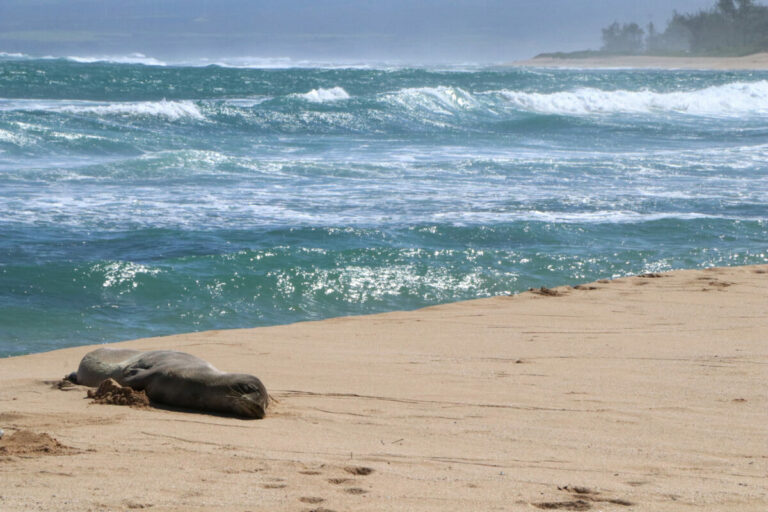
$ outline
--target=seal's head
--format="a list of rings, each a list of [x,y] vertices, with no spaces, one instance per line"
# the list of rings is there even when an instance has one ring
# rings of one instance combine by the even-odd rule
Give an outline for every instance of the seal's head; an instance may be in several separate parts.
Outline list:
[[[265,387],[257,377],[245,374],[227,374],[222,384],[226,390],[225,394],[230,407],[237,415],[249,418],[263,419],[265,415],[269,400],[269,396]]]

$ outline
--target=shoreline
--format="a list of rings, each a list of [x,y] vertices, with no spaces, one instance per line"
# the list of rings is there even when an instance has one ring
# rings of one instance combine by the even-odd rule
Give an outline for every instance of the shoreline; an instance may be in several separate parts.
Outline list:
[[[247,420],[157,408],[141,409],[88,403],[82,386],[63,391],[51,385],[76,368],[80,358],[97,344],[0,359],[0,473],[0,509],[7,510],[138,509],[165,510],[431,510],[548,509],[671,511],[692,508],[757,511],[767,508],[765,421],[768,392],[764,367],[768,362],[766,302],[768,295],[768,264],[651,274],[441,305],[421,309],[257,328],[201,332],[115,343],[109,346],[146,350],[162,348],[191,352],[223,370],[257,374],[277,400],[264,420]],[[23,430],[50,436],[61,445],[21,453],[2,451],[10,435]]]
[[[381,315],[404,313],[409,313],[436,308],[449,307],[453,305],[478,301],[495,299],[501,297],[511,297],[532,292],[537,293],[538,289],[532,289],[516,291],[506,295],[498,295],[456,300],[448,302],[422,306],[411,309],[397,309],[368,313],[352,314],[309,320],[301,320],[284,323],[270,323],[263,325],[236,327],[226,327],[194,331],[186,331],[135,338],[125,338],[114,341],[88,342],[78,345],[70,345],[34,352],[0,355],[0,360],[53,353],[64,350],[72,350],[84,348],[92,349],[100,347],[115,347],[145,340],[159,340],[184,336],[193,336],[209,332],[230,332],[287,327],[295,325],[319,323],[343,319],[349,319],[370,317]],[[740,265],[732,267],[711,267],[667,270],[660,273],[665,274],[684,271],[706,270],[710,268],[736,268],[748,266],[759,266],[763,264],[755,264],[751,265]],[[571,289],[579,286],[592,284],[591,281],[572,285],[566,284],[555,285],[550,289]],[[611,281],[637,277],[644,274],[629,274],[614,278],[601,278],[597,281]],[[542,287],[549,289],[546,285]]]
[[[635,56],[612,56],[568,59],[544,57],[511,62],[507,66],[514,67],[534,67],[588,69],[612,69],[616,68],[643,69],[666,69],[711,70],[726,70],[761,71],[768,70],[768,52],[764,52],[741,57],[672,57],[639,55]]]

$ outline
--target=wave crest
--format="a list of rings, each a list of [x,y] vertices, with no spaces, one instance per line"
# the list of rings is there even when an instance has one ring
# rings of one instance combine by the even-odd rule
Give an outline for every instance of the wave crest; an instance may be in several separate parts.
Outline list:
[[[65,59],[79,63],[97,63],[134,64],[138,64],[154,66],[166,66],[166,63],[155,58],[147,56],[141,53],[132,53],[132,54],[121,56],[69,56]]]
[[[422,109],[444,115],[449,115],[456,111],[473,109],[479,106],[477,98],[463,88],[444,86],[435,87],[406,88],[385,96],[388,101],[410,110]]]
[[[196,104],[191,101],[172,101],[163,100],[159,101],[131,102],[118,102],[106,104],[72,104],[49,109],[61,112],[80,114],[138,116],[162,117],[172,121],[178,120],[182,118],[190,118],[196,120],[203,120],[204,116]]]
[[[737,82],[690,91],[663,92],[618,90],[610,91],[592,88],[583,88],[570,91],[550,93],[533,93],[505,90],[497,92],[513,109],[549,114],[571,115],[612,114],[680,113],[689,115],[712,116],[763,115],[768,114],[768,81]]]
[[[349,99],[350,95],[342,87],[337,86],[330,88],[321,88],[315,89],[303,94],[297,94],[297,96],[311,102],[320,103],[330,102]]]
[[[46,100],[12,99],[0,98],[0,112],[8,111],[33,112],[51,112],[81,114],[136,116],[150,116],[163,117],[170,120],[176,120],[186,118],[201,120],[205,118],[197,104],[191,100],[169,101],[165,99],[158,101],[122,102],[104,102],[80,100]]]

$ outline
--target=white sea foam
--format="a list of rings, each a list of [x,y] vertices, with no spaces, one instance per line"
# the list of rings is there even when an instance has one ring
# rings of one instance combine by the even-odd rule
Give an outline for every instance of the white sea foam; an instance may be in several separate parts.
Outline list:
[[[52,55],[36,56],[22,53],[0,52],[0,59],[24,59],[33,60],[42,59],[46,60],[65,59],[73,62],[84,63],[102,63],[135,64],[155,66],[203,67],[212,66],[240,69],[293,69],[297,68],[314,69],[369,69],[392,70],[414,66],[411,64],[407,65],[401,62],[379,61],[329,60],[317,60],[295,59],[288,57],[248,56],[236,56],[211,58],[205,57],[201,58],[161,59],[136,52],[124,55],[81,55],[59,56]],[[478,69],[478,66],[447,66],[445,70]]]
[[[637,205],[625,204],[617,208],[606,207],[588,211],[550,210],[540,202],[509,209],[492,201],[487,203],[472,191],[458,191],[458,185],[438,191],[437,206],[430,208],[415,208],[413,204],[424,204],[437,195],[426,188],[397,198],[393,187],[382,194],[379,186],[361,187],[351,191],[346,186],[308,195],[299,191],[288,191],[280,177],[271,177],[264,175],[258,186],[245,186],[202,193],[195,181],[186,186],[165,187],[161,181],[157,186],[129,190],[113,185],[103,185],[100,179],[78,179],[78,187],[62,187],[62,192],[51,195],[51,188],[35,189],[39,185],[17,184],[23,196],[9,194],[0,197],[0,221],[106,230],[122,230],[129,226],[161,228],[192,227],[198,229],[226,229],[236,224],[243,229],[280,225],[291,226],[335,226],[406,225],[418,218],[419,223],[466,225],[490,225],[519,222],[539,222],[559,224],[632,224],[669,219],[691,220],[702,219],[715,219],[765,222],[764,216],[744,213],[729,215],[722,212],[706,213],[695,211],[638,211]],[[491,196],[490,187],[477,188],[476,192]],[[381,202],[387,200],[387,210],[380,208]],[[452,199],[458,193],[460,201]],[[65,175],[59,179],[70,180]]]
[[[96,135],[89,134],[75,133],[70,133],[55,131],[51,131],[49,134],[51,137],[70,141],[89,140],[109,140],[108,138]]]
[[[240,69],[290,69],[294,68],[321,69],[391,69],[393,65],[386,63],[367,63],[351,61],[298,60],[286,57],[238,56],[238,57],[203,58],[188,60],[173,61],[174,65],[195,67],[206,66],[215,66]]]
[[[61,107],[64,103],[60,100],[42,100],[20,99],[10,99],[0,98],[0,112],[5,111],[26,111],[30,112],[39,111],[49,111]]]
[[[598,224],[638,223],[655,221],[665,219],[691,220],[696,219],[726,219],[730,217],[719,215],[712,215],[689,212],[664,212],[646,213],[624,210],[604,210],[588,212],[559,212],[535,211],[525,212],[511,216],[510,221],[535,221],[551,223],[561,223],[570,224],[575,223]],[[489,220],[491,216],[481,216],[480,220],[485,221]],[[466,219],[476,221],[471,215]]]
[[[246,98],[232,98],[224,100],[225,104],[235,107],[244,108],[251,108],[259,105],[264,102],[272,99],[272,96],[262,96],[264,97]]]
[[[158,101],[128,102],[105,102],[81,100],[44,100],[6,99],[0,98],[0,111],[53,112],[60,112],[78,114],[144,116],[164,117],[170,120],[177,120],[181,118],[190,118],[198,120],[204,119],[202,112],[195,102],[187,100],[177,101],[162,100]]]
[[[166,118],[170,120],[177,120],[183,118],[190,118],[198,120],[204,119],[203,114],[195,103],[191,101],[163,101],[131,102],[116,102],[107,104],[87,105],[75,105],[60,107],[59,111],[74,113],[93,113],[99,115],[157,116]]]
[[[13,144],[19,146],[23,146],[29,144],[29,139],[23,135],[6,130],[0,128],[0,142],[4,142]]]
[[[172,120],[187,118],[202,120],[204,116],[199,107],[193,102],[188,100],[178,101],[169,101],[165,100],[157,101],[131,102],[106,102],[71,100],[24,100],[0,99],[0,111],[57,112],[80,114],[137,116],[151,116],[162,117]]]
[[[132,53],[132,54],[121,56],[68,56],[67,60],[80,63],[92,63],[101,62],[123,64],[139,64],[155,66],[166,66],[166,63],[155,58],[147,56],[141,53]]]
[[[322,88],[315,89],[303,94],[297,94],[297,96],[311,102],[320,103],[330,102],[349,99],[350,95],[341,87],[336,86],[328,89]]]
[[[571,115],[605,114],[622,113],[626,114],[677,113],[701,116],[717,116],[768,115],[768,80],[752,82],[737,82],[695,90],[667,92],[616,90],[611,91],[592,88],[582,88],[569,91],[550,93],[533,93],[505,90],[497,92],[511,106],[516,109],[550,114]]]
[[[242,69],[282,69],[286,68],[297,67],[297,65],[292,59],[285,57],[236,57],[232,58],[225,58],[213,59],[203,58],[192,61],[183,61],[183,65],[196,66],[206,66],[210,65],[222,67]]]

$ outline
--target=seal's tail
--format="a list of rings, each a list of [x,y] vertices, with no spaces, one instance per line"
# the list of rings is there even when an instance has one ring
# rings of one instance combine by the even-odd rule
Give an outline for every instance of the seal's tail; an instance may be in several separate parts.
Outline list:
[[[65,380],[71,382],[75,384],[78,384],[77,377],[77,373],[75,372],[73,372],[63,378],[63,380]]]

